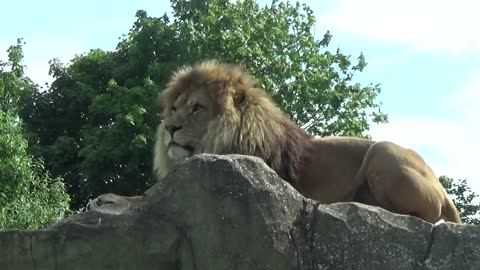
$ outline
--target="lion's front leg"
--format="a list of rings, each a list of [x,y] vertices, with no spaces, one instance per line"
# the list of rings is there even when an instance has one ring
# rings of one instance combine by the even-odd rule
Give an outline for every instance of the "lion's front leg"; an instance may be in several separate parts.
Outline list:
[[[86,207],[86,211],[97,211],[105,213],[114,214],[120,214],[124,212],[132,207],[132,205],[137,204],[143,202],[143,196],[137,196],[127,197],[109,193],[110,194],[104,194],[92,200],[88,203]]]

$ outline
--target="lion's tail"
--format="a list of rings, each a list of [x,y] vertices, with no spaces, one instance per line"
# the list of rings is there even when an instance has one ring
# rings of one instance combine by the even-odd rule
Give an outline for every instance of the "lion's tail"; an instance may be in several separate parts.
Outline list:
[[[455,205],[449,196],[447,195],[446,197],[444,206],[442,208],[441,216],[444,220],[461,224],[461,219],[458,211]]]

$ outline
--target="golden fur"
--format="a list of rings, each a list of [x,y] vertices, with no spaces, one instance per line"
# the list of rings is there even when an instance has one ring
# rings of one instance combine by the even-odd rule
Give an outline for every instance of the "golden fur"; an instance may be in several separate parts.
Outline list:
[[[166,175],[176,161],[198,153],[227,154],[232,153],[259,156],[282,177],[289,182],[302,194],[323,203],[355,201],[379,206],[396,213],[412,215],[433,223],[442,218],[448,221],[460,223],[458,211],[430,168],[417,153],[389,142],[376,142],[364,139],[347,137],[313,138],[287,118],[262,89],[256,88],[254,79],[239,67],[212,61],[208,61],[184,68],[175,73],[160,98],[164,109],[164,121],[158,128],[155,149],[154,167],[160,178]]]

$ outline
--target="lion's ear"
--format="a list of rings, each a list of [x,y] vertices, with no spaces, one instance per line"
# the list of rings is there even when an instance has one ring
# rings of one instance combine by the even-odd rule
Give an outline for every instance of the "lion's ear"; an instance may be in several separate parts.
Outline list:
[[[243,89],[236,87],[229,82],[225,81],[220,81],[222,82],[216,82],[216,86],[217,92],[216,99],[221,100],[223,100],[219,103],[223,106],[228,105],[226,104],[231,104],[231,106],[237,107],[243,103],[245,99],[245,92]]]
[[[245,91],[242,89],[235,88],[235,87],[231,85],[227,85],[226,88],[227,89],[226,91],[231,98],[232,98],[234,106],[237,107],[243,103],[245,99]]]
[[[245,99],[245,93],[243,92],[239,93],[235,93],[233,96],[234,104],[237,106],[241,104],[242,104]]]
[[[244,89],[243,89],[238,85],[232,85],[231,83],[227,83],[224,87],[226,90],[225,92],[232,97],[234,105],[237,106],[241,105],[244,102],[246,94]]]

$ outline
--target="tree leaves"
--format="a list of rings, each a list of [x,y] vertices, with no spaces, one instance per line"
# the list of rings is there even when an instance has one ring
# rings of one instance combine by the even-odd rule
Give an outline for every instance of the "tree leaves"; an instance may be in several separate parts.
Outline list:
[[[285,3],[276,3],[261,9],[255,1],[247,0],[233,3],[226,1],[210,1],[198,10],[190,10],[195,1],[173,1],[176,19],[175,23],[179,30],[179,35],[189,35],[181,40],[187,41],[184,45],[190,53],[189,60],[208,58],[217,58],[230,62],[242,63],[255,74],[263,88],[272,93],[274,99],[298,124],[314,134],[323,136],[332,135],[347,135],[366,136],[370,122],[386,122],[387,118],[380,110],[379,104],[375,101],[380,91],[380,85],[363,86],[351,83],[356,72],[362,72],[367,64],[362,53],[358,58],[358,62],[354,65],[349,56],[345,55],[338,48],[334,53],[324,50],[332,38],[332,34],[328,30],[321,41],[317,41],[312,30],[315,24],[315,19],[311,10],[306,5]]]
[[[0,64],[4,68],[9,66],[9,70],[0,69],[0,92],[7,98],[1,102],[0,119],[0,229],[18,228],[31,229],[39,228],[63,218],[68,211],[69,198],[65,191],[61,178],[51,178],[43,166],[42,162],[33,158],[27,154],[27,143],[22,134],[22,123],[17,114],[19,102],[25,91],[35,88],[27,78],[23,77],[23,67],[20,63],[23,59],[22,45],[19,39],[17,46],[11,46],[8,51],[9,60]]]
[[[472,191],[468,185],[466,179],[461,179],[455,180],[446,176],[441,176],[439,180],[443,186],[452,197],[456,206],[459,211],[461,216],[462,222],[470,224],[480,225],[480,204],[478,201],[479,195]]]

